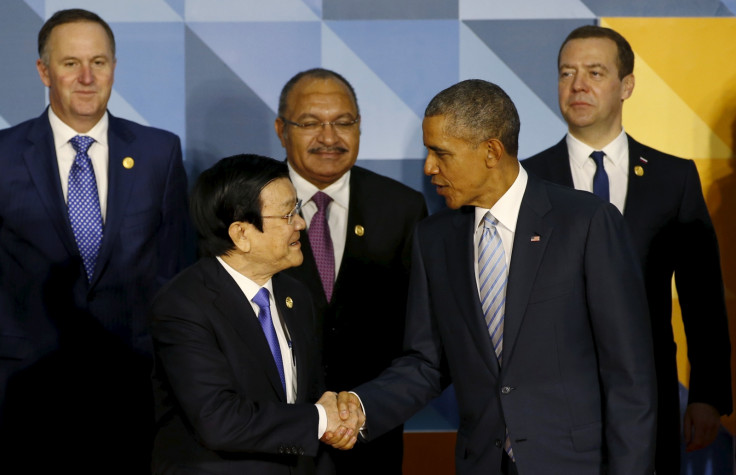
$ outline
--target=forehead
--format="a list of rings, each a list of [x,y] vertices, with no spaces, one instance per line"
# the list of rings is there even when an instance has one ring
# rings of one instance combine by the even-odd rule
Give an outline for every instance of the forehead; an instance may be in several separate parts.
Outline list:
[[[340,81],[331,78],[325,79],[306,77],[296,83],[287,98],[287,107],[290,112],[297,114],[314,112],[318,111],[346,113],[356,113],[356,108],[348,87]]]
[[[577,63],[598,63],[616,66],[618,53],[616,43],[612,40],[608,38],[583,38],[570,40],[563,48],[560,55],[560,65],[566,64],[571,65]]]
[[[111,53],[111,45],[105,29],[98,23],[86,21],[78,21],[80,22],[65,23],[54,27],[49,36],[48,44],[53,47],[52,50],[61,48],[66,49],[80,48],[83,47],[88,48],[91,46],[102,51],[103,50],[109,54]]]
[[[285,178],[279,178],[268,183],[261,191],[260,196],[263,208],[272,207],[278,208],[285,207],[293,207],[296,200],[296,192],[294,187],[290,180],[284,177]]]

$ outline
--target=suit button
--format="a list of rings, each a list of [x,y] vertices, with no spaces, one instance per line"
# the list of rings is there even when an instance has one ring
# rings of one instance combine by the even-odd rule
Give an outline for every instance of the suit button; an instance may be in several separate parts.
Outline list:
[[[505,386],[501,389],[501,393],[504,394],[508,394],[515,388],[513,388],[509,386]]]
[[[303,455],[304,453],[304,449],[300,447],[298,451],[298,455]]]
[[[284,454],[284,448],[283,446],[279,446],[278,451],[279,454]]]
[[[297,455],[298,453],[297,447],[293,446],[291,448],[291,454],[293,455]]]
[[[495,441],[495,445],[497,448],[501,448],[503,445],[502,441],[500,439],[496,439]]]

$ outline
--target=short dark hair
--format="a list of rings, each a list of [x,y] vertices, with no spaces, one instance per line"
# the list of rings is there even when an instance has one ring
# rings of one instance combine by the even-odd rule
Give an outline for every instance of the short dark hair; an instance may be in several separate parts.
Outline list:
[[[286,112],[288,96],[295,85],[303,78],[320,79],[332,79],[342,83],[347,87],[349,91],[356,108],[358,115],[360,112],[356,95],[353,86],[343,76],[336,72],[322,68],[313,68],[308,70],[300,72],[293,76],[283,87],[279,98],[278,111],[278,115],[283,117]]]
[[[518,139],[520,128],[520,121],[515,105],[506,93],[498,85],[479,79],[470,79],[458,83],[438,93],[430,102],[425,111],[425,117],[429,117],[442,115],[446,117],[448,132],[471,143],[478,144],[490,138],[498,138],[511,156],[518,156]]]
[[[100,17],[95,13],[82,9],[68,9],[58,11],[51,16],[44,24],[40,30],[38,36],[38,50],[39,58],[46,64],[48,64],[48,40],[53,29],[61,24],[80,22],[92,22],[101,25],[107,34],[111,47],[114,60],[116,49],[114,35],[109,25]]]
[[[593,25],[584,25],[573,30],[565,39],[560,47],[558,54],[558,65],[559,67],[562,49],[569,41],[577,39],[598,38],[604,38],[612,40],[617,45],[617,63],[619,80],[633,73],[634,67],[634,53],[628,41],[620,34],[614,30],[609,28]]]
[[[261,191],[271,182],[280,178],[289,178],[288,168],[285,162],[262,156],[250,154],[241,154],[221,159],[214,165],[200,174],[192,190],[190,206],[194,223],[198,233],[200,255],[207,257],[221,256],[234,249],[234,245],[229,235],[229,227],[233,222],[240,221],[253,224],[259,231],[263,232]]]

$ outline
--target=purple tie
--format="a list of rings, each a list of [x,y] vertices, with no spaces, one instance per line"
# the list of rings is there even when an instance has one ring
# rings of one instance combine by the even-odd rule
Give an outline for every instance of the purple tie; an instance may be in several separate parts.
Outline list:
[[[275,362],[281,381],[284,391],[286,391],[285,382],[285,376],[282,356],[280,347],[273,323],[270,308],[270,295],[268,289],[262,287],[252,300],[260,309],[258,316],[259,321],[263,330]]]
[[[318,209],[317,213],[312,218],[308,232],[309,239],[312,249],[327,301],[331,301],[335,278],[335,262],[333,246],[327,221],[327,208],[332,199],[329,195],[319,191],[313,195],[311,199],[316,205]]]
[[[87,151],[94,141],[91,137],[78,135],[69,140],[77,154],[70,170],[68,185],[68,212],[73,233],[84,265],[88,280],[92,279],[102,238],[103,228],[98,192],[94,170]]]

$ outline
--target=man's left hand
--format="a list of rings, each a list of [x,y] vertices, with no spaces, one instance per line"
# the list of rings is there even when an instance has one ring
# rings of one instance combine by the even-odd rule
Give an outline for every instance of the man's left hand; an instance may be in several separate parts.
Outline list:
[[[720,416],[715,407],[705,403],[693,403],[688,405],[685,413],[684,422],[684,435],[686,446],[686,451],[690,452],[704,448],[711,444],[717,436],[720,425]]]

